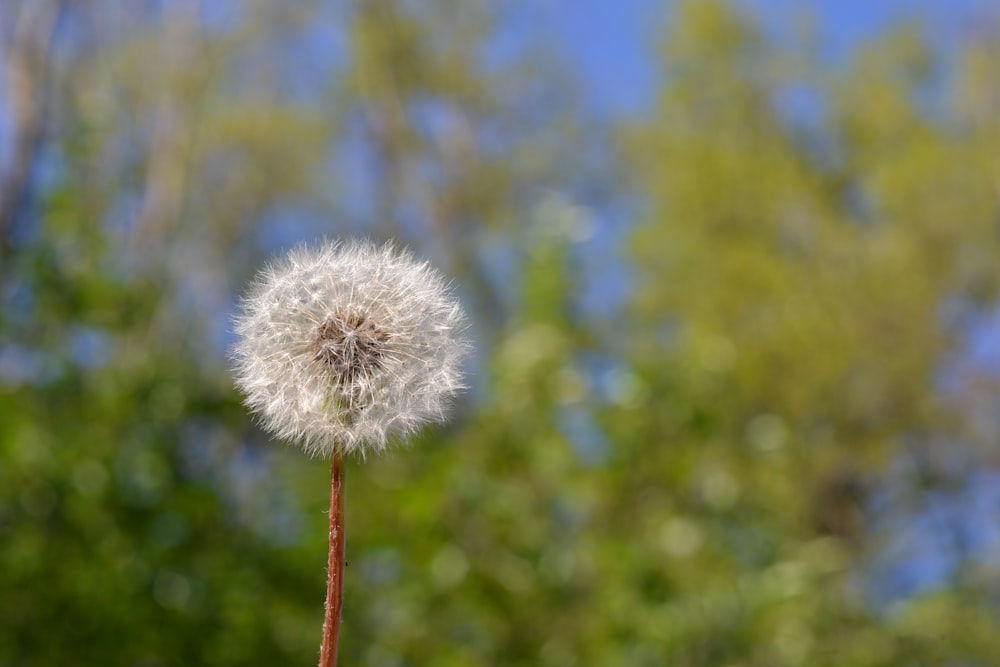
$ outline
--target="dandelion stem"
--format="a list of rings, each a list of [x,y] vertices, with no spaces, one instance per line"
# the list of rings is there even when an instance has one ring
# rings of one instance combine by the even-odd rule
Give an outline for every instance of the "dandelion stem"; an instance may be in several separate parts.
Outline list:
[[[344,491],[343,487],[344,463],[340,447],[335,445],[332,459],[331,474],[330,529],[327,593],[325,608],[325,617],[319,667],[336,667],[343,596],[343,576],[345,545],[344,522]]]

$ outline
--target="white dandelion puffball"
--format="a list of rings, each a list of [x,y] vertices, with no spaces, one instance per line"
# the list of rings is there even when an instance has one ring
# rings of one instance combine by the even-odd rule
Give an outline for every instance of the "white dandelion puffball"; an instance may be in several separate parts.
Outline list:
[[[460,365],[471,348],[464,337],[465,316],[439,271],[388,244],[380,247],[367,242],[326,243],[317,248],[301,247],[262,270],[244,298],[234,326],[239,339],[232,352],[236,385],[245,393],[245,404],[257,414],[263,426],[280,438],[295,442],[311,454],[328,456],[337,451],[346,454],[385,450],[390,438],[407,436],[427,422],[443,420],[450,400],[463,386]]]

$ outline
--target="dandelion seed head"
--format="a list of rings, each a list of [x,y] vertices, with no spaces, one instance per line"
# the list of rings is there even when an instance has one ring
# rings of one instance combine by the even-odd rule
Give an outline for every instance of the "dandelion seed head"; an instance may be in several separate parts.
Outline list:
[[[337,447],[345,454],[383,451],[391,440],[404,438],[429,422],[444,420],[450,400],[463,388],[461,364],[471,349],[464,336],[465,320],[460,305],[437,270],[388,244],[380,247],[367,242],[327,243],[315,248],[301,247],[262,270],[244,298],[234,324],[238,340],[232,351],[235,381],[245,396],[245,404],[258,415],[262,425],[278,437],[295,442],[311,454],[329,456]]]

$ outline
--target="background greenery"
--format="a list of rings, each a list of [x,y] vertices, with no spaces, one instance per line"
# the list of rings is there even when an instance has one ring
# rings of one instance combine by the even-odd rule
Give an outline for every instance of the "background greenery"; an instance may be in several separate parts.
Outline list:
[[[919,25],[901,26],[834,59],[809,25],[777,37],[750,13],[718,0],[664,4],[655,40],[660,63],[654,105],[639,114],[612,118],[588,112],[574,66],[519,27],[518,3],[420,2],[75,3],[39,0],[0,8],[4,55],[4,150],[0,215],[0,665],[306,665],[317,657],[323,608],[329,467],[264,436],[241,407],[226,370],[229,318],[241,287],[268,256],[301,240],[352,234],[400,238],[452,275],[475,322],[474,387],[451,423],[390,456],[351,463],[347,476],[348,559],[342,665],[986,666],[1000,664],[997,288],[1000,277],[1000,43],[995,14],[947,50],[933,45]]]

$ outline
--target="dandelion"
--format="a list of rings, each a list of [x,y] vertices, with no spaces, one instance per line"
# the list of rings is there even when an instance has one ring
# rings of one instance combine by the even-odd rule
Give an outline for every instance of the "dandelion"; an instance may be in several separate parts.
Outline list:
[[[278,437],[300,445],[308,454],[332,457],[329,578],[321,666],[335,665],[339,628],[343,558],[343,456],[384,451],[391,442],[400,441],[427,423],[444,420],[450,399],[463,387],[460,366],[470,348],[463,336],[465,316],[439,271],[388,244],[381,247],[365,242],[326,243],[317,248],[299,248],[262,271],[244,299],[234,327],[239,339],[232,351],[236,384],[244,392],[246,405],[257,414],[262,425]]]

